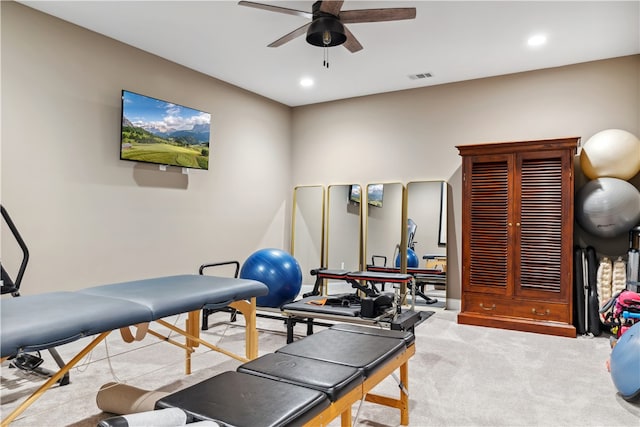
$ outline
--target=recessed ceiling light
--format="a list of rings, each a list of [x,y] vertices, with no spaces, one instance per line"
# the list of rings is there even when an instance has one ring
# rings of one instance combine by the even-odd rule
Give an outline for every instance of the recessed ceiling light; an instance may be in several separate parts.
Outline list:
[[[542,34],[537,34],[532,36],[527,40],[527,44],[532,47],[537,47],[545,44],[547,40],[547,39],[546,35]]]
[[[314,83],[313,79],[306,77],[304,78],[302,78],[299,83],[302,87],[310,87],[314,85]]]

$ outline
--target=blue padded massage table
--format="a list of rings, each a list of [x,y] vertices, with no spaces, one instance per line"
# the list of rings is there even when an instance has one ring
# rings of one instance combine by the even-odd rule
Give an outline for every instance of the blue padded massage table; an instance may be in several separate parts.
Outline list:
[[[89,344],[2,421],[2,427],[8,425],[114,330],[119,329],[124,340],[128,342],[141,339],[148,333],[185,349],[185,370],[188,375],[191,371],[191,354],[199,344],[244,362],[254,359],[258,356],[258,338],[255,324],[256,316],[256,297],[268,294],[267,286],[257,281],[204,275],[180,275],[91,287],[73,292],[55,292],[0,300],[0,349],[2,361],[23,352],[52,348],[86,337],[97,335]],[[199,312],[205,304],[209,307],[232,307],[244,314],[246,322],[245,343],[245,357],[239,356],[206,342],[199,337]],[[153,321],[184,336],[185,344],[180,343],[149,329],[148,324]],[[185,329],[181,329],[161,319],[183,313],[188,313]],[[132,333],[130,326],[136,326],[136,332]]]

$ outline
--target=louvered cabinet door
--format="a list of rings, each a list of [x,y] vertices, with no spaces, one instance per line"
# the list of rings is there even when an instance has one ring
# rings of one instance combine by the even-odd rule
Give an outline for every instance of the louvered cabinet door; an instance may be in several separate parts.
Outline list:
[[[571,152],[565,151],[526,152],[517,154],[516,194],[515,241],[513,255],[519,268],[515,270],[514,294],[521,297],[541,298],[548,300],[565,300],[571,287],[571,263],[566,261],[572,257],[573,197]]]
[[[463,161],[462,242],[462,287],[461,310],[458,316],[458,323],[575,337],[575,328],[572,324],[573,165],[578,138],[458,146]]]
[[[492,294],[507,294],[510,265],[508,253],[510,237],[508,226],[510,211],[510,176],[512,172],[512,156],[497,155],[495,156],[476,156],[465,160],[468,162],[465,175],[465,197],[463,203],[465,233],[463,243],[465,256],[463,267],[463,280],[467,290]]]

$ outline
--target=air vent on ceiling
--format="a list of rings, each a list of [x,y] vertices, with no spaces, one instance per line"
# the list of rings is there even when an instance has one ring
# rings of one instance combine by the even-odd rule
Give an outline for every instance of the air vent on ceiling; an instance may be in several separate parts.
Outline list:
[[[413,80],[429,78],[433,77],[432,76],[432,74],[428,72],[424,72],[426,73],[420,73],[412,75],[409,75],[409,78]]]

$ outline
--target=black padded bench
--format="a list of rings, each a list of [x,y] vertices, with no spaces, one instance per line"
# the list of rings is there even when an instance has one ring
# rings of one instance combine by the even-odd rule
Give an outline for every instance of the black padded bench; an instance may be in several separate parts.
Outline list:
[[[276,351],[239,366],[236,372],[226,372],[160,399],[156,404],[156,409],[177,407],[186,412],[190,421],[211,420],[226,426],[313,426],[326,425],[339,415],[342,425],[351,425],[351,408],[354,403],[364,399],[371,402],[399,409],[401,413],[401,425],[408,425],[409,417],[408,382],[408,361],[415,353],[414,335],[409,332],[394,331],[354,325],[336,325],[330,328],[287,345]],[[396,370],[400,369],[400,395],[398,399],[369,393],[372,389]]]

